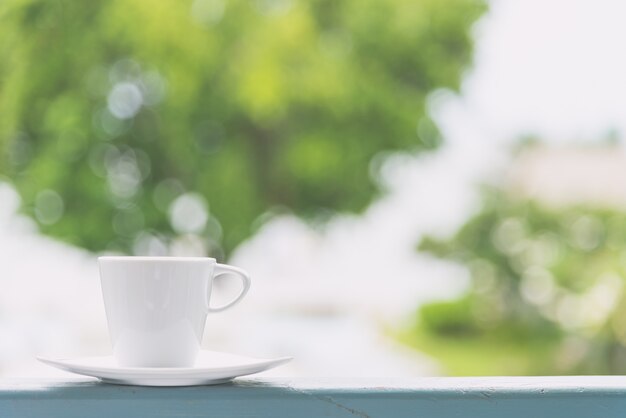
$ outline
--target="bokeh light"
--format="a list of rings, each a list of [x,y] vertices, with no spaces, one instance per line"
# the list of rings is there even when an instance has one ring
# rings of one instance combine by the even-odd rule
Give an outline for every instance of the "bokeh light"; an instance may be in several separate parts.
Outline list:
[[[169,210],[170,221],[173,229],[179,234],[192,233],[199,233],[205,228],[209,216],[207,203],[203,197],[196,193],[185,193],[174,200],[171,204]]]
[[[129,119],[135,116],[140,109],[143,103],[143,96],[141,91],[137,85],[131,82],[119,82],[114,85],[107,98],[108,109],[111,113],[111,114],[119,119]]]
[[[46,225],[50,225],[55,223],[60,220],[63,215],[64,209],[64,202],[61,196],[53,190],[47,189],[38,193],[35,200],[35,215],[38,221]]]

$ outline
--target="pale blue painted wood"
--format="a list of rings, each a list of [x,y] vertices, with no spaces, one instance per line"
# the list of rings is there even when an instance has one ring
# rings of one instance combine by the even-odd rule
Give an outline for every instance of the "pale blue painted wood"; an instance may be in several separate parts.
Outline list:
[[[153,388],[102,384],[92,380],[70,380],[62,381],[12,380],[0,381],[0,418],[53,417],[71,418],[76,417],[285,417],[293,418],[308,417],[417,417],[421,418],[478,417],[532,418],[537,417],[626,417],[626,377],[597,377],[480,378],[425,378],[406,380],[291,380],[285,379],[259,380],[238,380],[234,383],[216,386],[173,388]]]

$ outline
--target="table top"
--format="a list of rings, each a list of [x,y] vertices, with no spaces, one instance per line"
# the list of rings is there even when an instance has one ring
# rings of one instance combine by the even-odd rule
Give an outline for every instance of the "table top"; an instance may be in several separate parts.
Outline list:
[[[613,417],[626,416],[626,376],[565,376],[561,377],[504,377],[385,379],[237,379],[231,383],[213,386],[163,388],[113,385],[101,383],[94,379],[65,379],[61,380],[15,379],[0,380],[0,417],[20,417],[43,416],[49,417],[110,416],[161,416],[295,417],[315,416],[408,417],[502,417],[557,416],[580,417],[592,416]]]

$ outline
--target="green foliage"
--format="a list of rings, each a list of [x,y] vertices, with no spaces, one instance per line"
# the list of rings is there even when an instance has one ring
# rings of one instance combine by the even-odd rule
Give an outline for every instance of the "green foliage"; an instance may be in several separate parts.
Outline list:
[[[82,2],[59,0],[6,0],[0,3],[0,170],[14,182],[24,199],[24,211],[35,216],[44,232],[92,250],[112,249],[130,251],[137,236],[145,230],[166,238],[189,231],[210,241],[210,251],[230,250],[251,233],[250,225],[264,212],[283,206],[307,217],[323,209],[334,211],[358,211],[365,207],[377,191],[369,175],[369,161],[380,151],[417,151],[437,145],[437,134],[425,111],[426,94],[438,88],[455,89],[472,50],[468,30],[485,6],[473,0],[350,0],[342,1],[318,0],[162,0],[97,0]],[[190,231],[175,230],[170,219],[171,202],[185,192],[199,193],[208,203],[209,221]]]
[[[422,321],[426,329],[438,334],[455,336],[460,335],[469,335],[474,334],[479,330],[472,321],[471,308],[472,306],[470,298],[458,299],[460,300],[429,303],[423,307],[420,313]]]
[[[471,284],[468,293],[458,300],[427,305],[420,310],[417,328],[402,338],[441,359],[451,374],[566,374],[623,374],[626,370],[626,302],[623,291],[626,272],[626,214],[616,210],[581,207],[548,209],[533,201],[515,199],[503,192],[495,190],[487,192],[484,209],[470,220],[450,240],[424,239],[418,249],[464,264],[470,270]],[[509,351],[511,364],[505,363]]]

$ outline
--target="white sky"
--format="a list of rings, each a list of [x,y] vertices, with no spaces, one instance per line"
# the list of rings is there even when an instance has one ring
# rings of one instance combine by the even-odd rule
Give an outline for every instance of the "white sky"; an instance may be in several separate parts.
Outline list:
[[[626,133],[626,51],[623,44],[626,39],[626,2],[615,0],[496,0],[491,2],[490,14],[476,26],[477,45],[474,70],[469,73],[463,86],[464,101],[468,110],[492,136],[485,140],[509,140],[525,133],[538,133],[548,141],[591,140],[603,137],[611,127]]]

